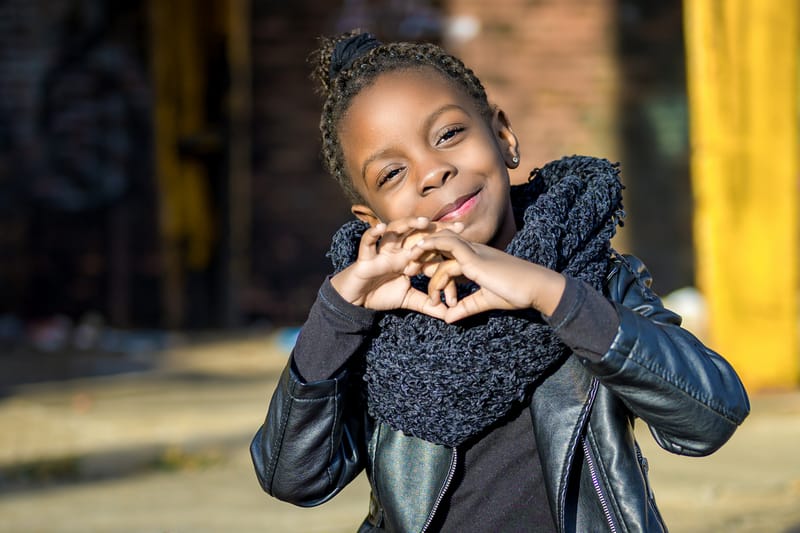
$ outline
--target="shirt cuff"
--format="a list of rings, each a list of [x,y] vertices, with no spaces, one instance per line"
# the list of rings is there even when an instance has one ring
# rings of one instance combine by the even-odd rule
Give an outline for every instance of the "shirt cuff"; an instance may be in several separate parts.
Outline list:
[[[616,309],[606,297],[586,283],[567,276],[565,290],[553,315],[544,317],[561,340],[578,355],[594,362],[599,361],[608,350],[616,336],[620,321]]]
[[[343,299],[335,289],[328,277],[320,288],[316,300],[310,309],[308,318],[299,335],[292,356],[295,370],[302,380],[308,382],[330,379],[337,374],[353,354],[359,350],[374,324],[377,312],[366,308],[354,305]]]

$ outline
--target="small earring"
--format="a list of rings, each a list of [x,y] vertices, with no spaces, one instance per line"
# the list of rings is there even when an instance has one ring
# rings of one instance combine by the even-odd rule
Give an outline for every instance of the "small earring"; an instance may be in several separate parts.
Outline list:
[[[514,155],[512,158],[512,163],[516,165],[517,164],[521,161],[520,160],[519,156]]]

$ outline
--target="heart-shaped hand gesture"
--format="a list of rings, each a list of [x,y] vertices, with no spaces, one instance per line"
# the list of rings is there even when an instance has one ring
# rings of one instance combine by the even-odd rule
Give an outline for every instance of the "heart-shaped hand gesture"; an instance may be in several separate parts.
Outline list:
[[[362,236],[356,261],[331,279],[332,284],[342,297],[353,304],[376,310],[406,309],[423,313],[450,323],[485,311],[498,309],[505,310],[533,308],[547,315],[553,313],[564,291],[565,279],[561,274],[486,245],[467,241],[458,234],[464,229],[462,224],[437,224],[424,217],[411,217],[371,227]],[[480,287],[477,291],[458,301],[456,282],[465,278],[472,281]],[[416,289],[410,284],[410,277],[421,273],[430,277],[427,294]],[[446,304],[442,303],[440,294],[444,294]]]
[[[444,320],[447,307],[438,300],[432,300],[424,293],[411,286],[407,271],[425,272],[442,259],[436,253],[427,255],[412,245],[418,235],[432,234],[446,225],[454,235],[464,227],[460,223],[443,225],[435,223],[424,217],[409,217],[386,224],[381,223],[367,230],[362,236],[356,261],[331,279],[333,286],[345,300],[357,305],[376,310],[406,309],[423,313]]]
[[[440,292],[444,293],[447,305],[442,318],[449,323],[489,310],[500,309],[508,310],[532,308],[550,316],[555,310],[563,294],[565,283],[563,275],[540,265],[526,261],[489,246],[466,241],[453,231],[445,230],[430,235],[415,244],[406,273],[413,274],[418,273],[419,258],[434,251],[446,259],[434,264],[424,264],[420,267],[430,276],[428,295],[431,303],[440,301]],[[459,278],[466,278],[476,283],[480,288],[465,298],[457,300],[454,281]]]

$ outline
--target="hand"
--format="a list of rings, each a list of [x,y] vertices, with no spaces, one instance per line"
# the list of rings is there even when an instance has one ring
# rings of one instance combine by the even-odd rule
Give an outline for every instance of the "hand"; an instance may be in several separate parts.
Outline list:
[[[541,266],[510,255],[486,245],[468,242],[453,232],[441,231],[427,237],[416,244],[412,260],[431,251],[437,251],[448,259],[437,264],[429,282],[429,298],[433,301],[439,301],[440,290],[444,292],[447,305],[444,318],[448,324],[485,311],[496,309],[508,310],[532,308],[550,316],[555,310],[563,294],[565,283],[563,275]],[[478,291],[458,301],[453,281],[462,275],[480,286]]]
[[[442,227],[423,217],[409,217],[386,224],[381,223],[367,230],[362,236],[356,261],[331,279],[331,283],[343,298],[353,304],[376,310],[407,309],[427,314],[434,317],[443,319],[446,308],[439,300],[431,301],[426,294],[413,288],[410,283],[410,275],[406,271],[417,273],[430,266],[430,260],[420,259],[421,254],[406,241],[411,237],[420,234],[426,235]],[[460,231],[463,225],[449,225],[454,231]]]

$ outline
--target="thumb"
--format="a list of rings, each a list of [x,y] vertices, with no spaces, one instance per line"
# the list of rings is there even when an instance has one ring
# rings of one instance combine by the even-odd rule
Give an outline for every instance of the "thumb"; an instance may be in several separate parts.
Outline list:
[[[512,308],[508,303],[482,288],[458,301],[456,305],[447,308],[444,319],[447,323],[452,323],[483,312],[493,310],[507,310]]]
[[[407,293],[401,305],[401,308],[421,313],[436,318],[444,320],[447,308],[444,304],[439,301],[431,301],[426,294],[411,287]]]

